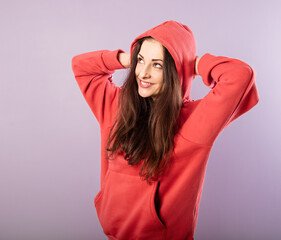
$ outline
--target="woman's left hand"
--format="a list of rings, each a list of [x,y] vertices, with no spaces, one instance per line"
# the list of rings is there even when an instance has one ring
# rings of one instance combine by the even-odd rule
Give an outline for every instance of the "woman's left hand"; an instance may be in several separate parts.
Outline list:
[[[196,56],[195,61],[195,70],[194,68],[195,75],[199,75],[198,69],[198,65],[200,58],[199,56]]]

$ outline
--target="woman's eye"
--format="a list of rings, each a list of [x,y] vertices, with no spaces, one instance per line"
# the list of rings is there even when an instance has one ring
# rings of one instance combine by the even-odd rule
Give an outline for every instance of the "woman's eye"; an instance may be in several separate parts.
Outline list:
[[[162,65],[158,63],[154,63],[153,66],[155,66],[157,68],[162,68]],[[139,62],[143,63],[143,59],[139,57],[138,58],[138,62]]]
[[[158,63],[155,63],[155,66],[158,68],[162,68],[162,65]]]

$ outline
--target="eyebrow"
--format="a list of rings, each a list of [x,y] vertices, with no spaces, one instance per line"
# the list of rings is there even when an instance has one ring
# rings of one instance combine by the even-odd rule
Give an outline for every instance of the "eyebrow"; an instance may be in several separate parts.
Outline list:
[[[162,61],[163,63],[163,60],[161,59],[152,59],[152,61]],[[144,58],[140,53],[138,54],[143,58]]]

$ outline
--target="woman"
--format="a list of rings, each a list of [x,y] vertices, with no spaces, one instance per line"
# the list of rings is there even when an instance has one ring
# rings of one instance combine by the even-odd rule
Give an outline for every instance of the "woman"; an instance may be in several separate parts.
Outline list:
[[[247,64],[240,60],[206,53],[201,58],[196,55],[196,43],[192,32],[187,26],[175,21],[167,21],[138,36],[131,45],[129,54],[120,49],[114,51],[104,50],[89,52],[72,57],[72,66],[75,77],[85,99],[100,124],[101,134],[101,188],[94,200],[99,220],[108,239],[174,239],[194,239],[198,212],[207,162],[211,150],[215,140],[221,131],[227,127],[231,122],[255,106],[260,99],[255,82],[255,71]],[[196,75],[200,75],[205,85],[212,89],[204,98],[195,101],[190,98],[191,83]],[[111,75],[117,69],[131,68],[128,76],[121,89],[113,84]]]

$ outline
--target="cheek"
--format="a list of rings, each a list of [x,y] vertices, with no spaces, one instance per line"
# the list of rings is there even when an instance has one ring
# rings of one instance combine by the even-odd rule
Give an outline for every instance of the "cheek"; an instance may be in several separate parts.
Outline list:
[[[157,80],[158,78],[158,82],[161,86],[163,83],[163,74],[162,73],[158,75]]]
[[[135,75],[138,75],[140,71],[140,69],[138,65],[137,65],[135,69]]]

